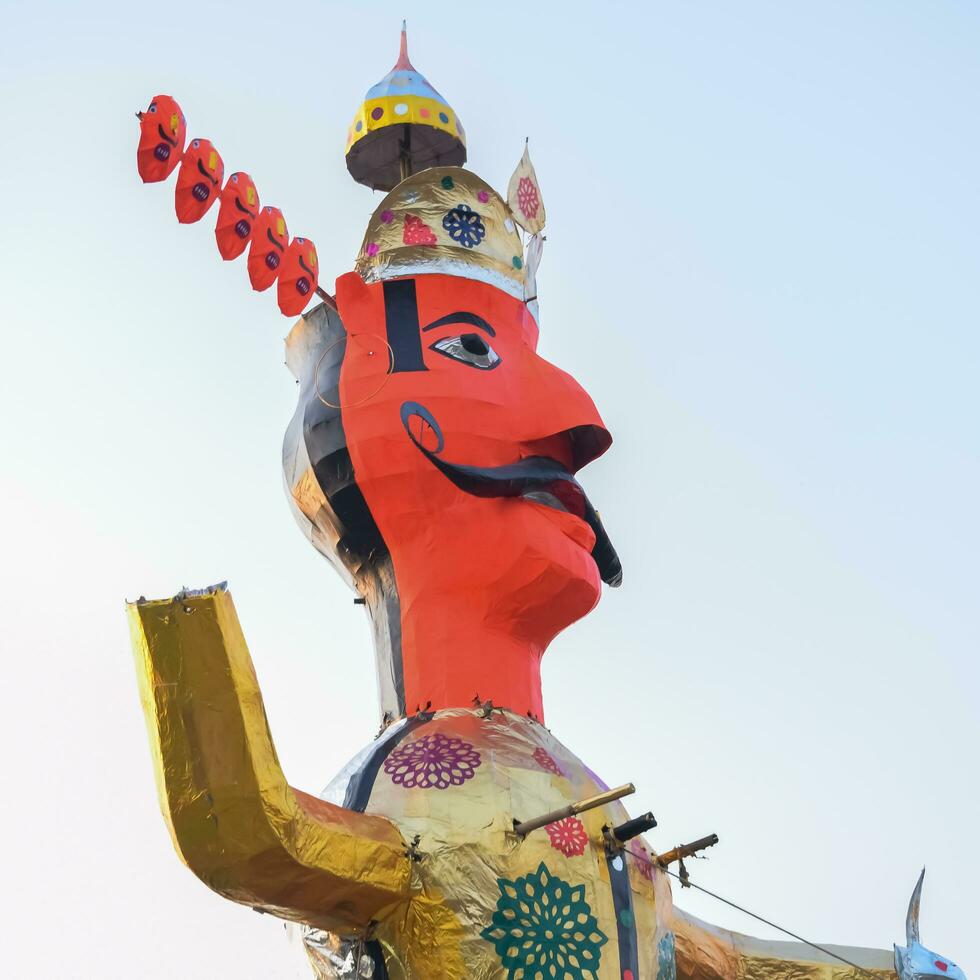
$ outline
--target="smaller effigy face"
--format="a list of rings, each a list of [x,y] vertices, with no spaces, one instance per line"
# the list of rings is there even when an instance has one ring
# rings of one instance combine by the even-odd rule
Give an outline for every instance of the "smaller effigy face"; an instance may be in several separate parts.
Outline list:
[[[184,154],[178,175],[175,193],[175,207],[178,220],[182,223],[193,223],[200,220],[220,197],[224,172],[224,166],[221,156],[210,141],[205,139],[193,139]]]
[[[219,212],[215,232],[218,249],[223,259],[231,260],[242,254],[248,246],[258,217],[260,206],[257,190],[253,180],[246,172],[236,172],[230,176],[220,196]]]
[[[140,137],[137,153],[138,172],[145,183],[165,181],[181,162],[186,138],[186,123],[179,105],[169,95],[159,95],[153,98],[145,111],[139,114],[140,122]]]

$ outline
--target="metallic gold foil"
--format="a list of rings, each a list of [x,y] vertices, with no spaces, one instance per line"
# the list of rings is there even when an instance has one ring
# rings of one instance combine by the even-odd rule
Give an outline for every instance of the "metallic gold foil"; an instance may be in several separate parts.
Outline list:
[[[804,943],[761,940],[710,925],[671,907],[667,917],[675,937],[677,968],[677,977],[683,980],[895,980],[891,951],[839,946],[826,946],[839,960]],[[847,960],[858,967],[848,965],[841,960]]]
[[[400,833],[383,817],[354,813],[290,788],[285,781],[268,729],[261,694],[230,595],[220,585],[198,594],[180,594],[173,599],[129,604],[129,615],[142,701],[148,727],[161,806],[178,853],[193,872],[220,895],[286,919],[356,933],[409,897],[410,865]]]
[[[493,927],[519,917],[533,942],[523,954],[538,962],[549,943],[548,901],[572,903],[569,946],[577,957],[590,956],[597,980],[623,977],[623,935],[634,945],[638,977],[669,977],[676,950],[676,976],[686,980],[853,980],[859,977],[894,978],[888,952],[834,948],[866,971],[857,971],[800,944],[763,942],[709,926],[673,908],[668,880],[642,838],[632,839],[622,851],[607,852],[601,828],[627,820],[627,810],[618,801],[519,837],[513,823],[606,790],[605,785],[543,726],[523,716],[490,708],[450,710],[399,720],[355,758],[319,800],[287,786],[273,748],[256,679],[229,593],[221,586],[156,602],[138,601],[129,607],[137,666],[163,811],[179,854],[198,877],[225,897],[306,925],[311,964],[319,977],[350,977],[364,958],[383,957],[389,977],[416,980],[514,977],[515,946]],[[629,914],[616,899],[610,875],[628,874]]]
[[[475,174],[457,167],[429,168],[402,181],[384,198],[370,220],[355,267],[365,282],[377,282],[401,276],[440,273],[489,283],[519,299],[524,300],[524,251],[512,213],[500,195]]]

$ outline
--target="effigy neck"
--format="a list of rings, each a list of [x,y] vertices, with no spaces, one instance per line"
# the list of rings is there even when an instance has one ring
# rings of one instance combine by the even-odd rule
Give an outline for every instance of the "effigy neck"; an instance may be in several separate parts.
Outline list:
[[[409,712],[419,709],[469,708],[486,703],[543,721],[540,669],[542,650],[529,642],[484,627],[470,630],[436,643],[413,642],[413,637],[404,637],[403,650],[406,703]]]
[[[367,591],[367,605],[372,625],[382,715],[387,721],[424,711],[472,707],[488,703],[543,722],[540,664],[544,648],[528,639],[487,625],[483,616],[462,617],[445,615],[444,601],[417,598],[408,610],[400,609],[392,589],[378,584]]]

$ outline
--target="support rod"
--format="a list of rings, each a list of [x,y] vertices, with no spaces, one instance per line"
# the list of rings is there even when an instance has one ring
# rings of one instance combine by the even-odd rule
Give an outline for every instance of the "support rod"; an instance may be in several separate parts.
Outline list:
[[[684,845],[680,845],[671,850],[657,856],[657,862],[661,867],[665,868],[672,863],[694,855],[699,851],[715,845],[720,841],[716,833]]]
[[[523,822],[514,821],[514,831],[518,836],[523,837],[535,830],[568,817],[576,815],[622,798],[635,792],[635,786],[630,783],[582,800],[561,808]]]
[[[338,312],[338,309],[335,298],[319,286],[318,285],[315,289],[316,294],[322,299],[325,304],[335,312]]]

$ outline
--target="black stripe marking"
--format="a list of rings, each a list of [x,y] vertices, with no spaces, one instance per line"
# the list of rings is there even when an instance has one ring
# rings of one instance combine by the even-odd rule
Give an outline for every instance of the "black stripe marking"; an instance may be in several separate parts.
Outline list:
[[[434,717],[434,713],[420,712],[408,720],[394,735],[380,739],[368,756],[362,768],[352,776],[345,793],[344,808],[358,812],[364,812],[369,801],[378,772],[388,755],[406,736],[422,725],[428,722]]]
[[[387,970],[382,946],[378,940],[370,940],[365,943],[365,952],[372,957],[376,968],[375,972],[373,976],[373,980],[389,980],[389,974]]]
[[[639,980],[637,938],[632,896],[625,851],[606,856],[615,913],[618,937],[621,976],[632,976],[633,980]],[[618,869],[615,862],[619,863]]]
[[[387,340],[393,354],[393,372],[425,371],[418,314],[415,279],[405,279],[383,282]]]

